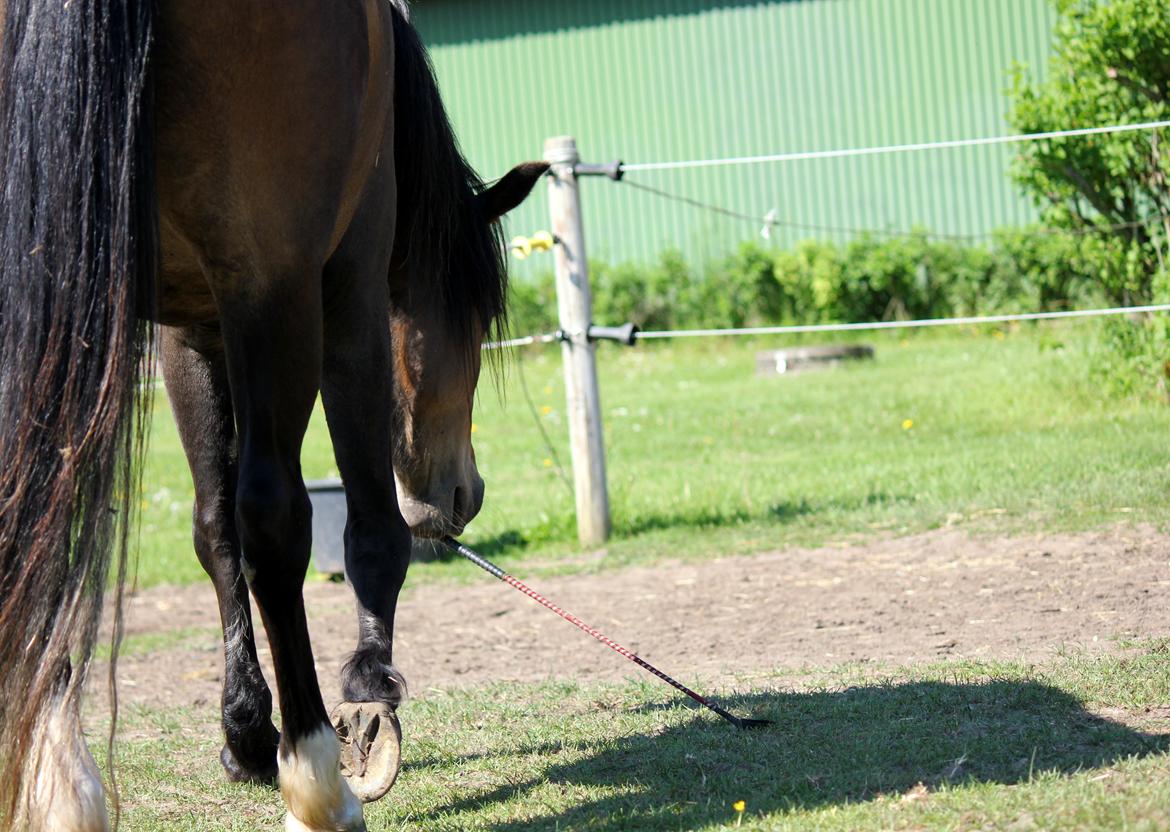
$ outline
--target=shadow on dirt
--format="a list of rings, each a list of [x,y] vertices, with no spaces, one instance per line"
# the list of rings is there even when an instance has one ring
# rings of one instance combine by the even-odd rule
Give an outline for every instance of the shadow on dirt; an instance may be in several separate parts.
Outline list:
[[[491,826],[492,830],[573,829],[609,830],[694,828],[708,823],[734,821],[733,801],[745,799],[752,814],[807,810],[904,793],[922,783],[928,788],[942,784],[1023,783],[1042,770],[1069,773],[1107,766],[1123,758],[1161,753],[1170,749],[1170,734],[1146,734],[1086,711],[1074,697],[1059,689],[1034,681],[993,681],[977,685],[926,681],[813,693],[777,693],[743,696],[731,702],[735,713],[775,720],[774,727],[745,732],[699,713],[685,724],[584,748],[586,758],[558,765],[559,747],[520,749],[518,754],[541,754],[551,760],[541,777],[509,784],[442,808],[455,815],[552,786],[571,791],[616,790],[621,793],[586,802],[563,812]]]

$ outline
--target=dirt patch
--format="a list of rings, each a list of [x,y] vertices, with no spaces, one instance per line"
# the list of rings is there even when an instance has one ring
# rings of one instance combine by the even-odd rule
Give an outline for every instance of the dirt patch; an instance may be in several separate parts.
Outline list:
[[[1170,538],[1149,527],[1112,529],[1088,534],[982,539],[951,529],[845,548],[797,549],[754,556],[633,568],[587,576],[540,579],[533,584],[554,601],[670,673],[716,685],[753,673],[866,660],[904,664],[950,657],[1023,657],[1040,661],[1067,644],[1101,651],[1118,649],[1118,638],[1170,635]],[[396,659],[416,693],[495,681],[535,681],[557,676],[587,681],[621,679],[640,671],[524,596],[485,576],[483,584],[423,586],[406,594],[399,606]],[[216,608],[209,583],[186,587],[161,587],[135,594],[128,606],[127,634],[142,645],[121,659],[119,674],[123,702],[159,706],[216,704],[219,700],[222,665]],[[318,671],[328,703],[338,700],[338,672],[356,632],[349,588],[339,584],[313,583],[305,588]]]

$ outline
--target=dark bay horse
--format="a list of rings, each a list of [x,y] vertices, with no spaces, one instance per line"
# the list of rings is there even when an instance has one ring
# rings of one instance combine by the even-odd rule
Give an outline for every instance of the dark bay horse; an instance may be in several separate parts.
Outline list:
[[[288,809],[287,827],[299,830],[363,830],[361,804],[339,771],[339,742],[317,686],[301,591],[309,557],[310,509],[298,464],[302,438],[319,391],[347,493],[346,570],[357,600],[358,646],[344,668],[337,731],[375,759],[396,739],[388,724],[404,691],[391,654],[395,607],[408,562],[411,536],[458,533],[479,508],[483,491],[469,440],[481,341],[503,314],[505,278],[496,220],[525,197],[546,166],[521,165],[490,188],[483,187],[457,150],[423,47],[399,9],[378,0],[0,0],[5,16],[0,61],[4,201],[0,218],[0,829],[83,832],[108,828],[102,783],[80,730],[79,704],[107,585],[114,586],[117,627],[147,409],[137,402],[156,322],[164,375],[195,482],[195,552],[215,584],[224,632],[223,765],[232,780],[279,780]],[[257,662],[248,590],[263,619],[274,663],[283,732],[271,725],[272,699]],[[354,780],[364,799],[383,794],[392,775]]]

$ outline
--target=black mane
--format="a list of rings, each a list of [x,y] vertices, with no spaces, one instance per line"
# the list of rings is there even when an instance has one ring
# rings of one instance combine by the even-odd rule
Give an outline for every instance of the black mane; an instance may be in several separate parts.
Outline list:
[[[395,126],[395,159],[399,204],[410,208],[398,212],[392,268],[399,269],[408,263],[417,278],[436,280],[453,334],[464,339],[467,350],[479,349],[473,324],[477,319],[484,333],[502,331],[505,311],[506,275],[502,230],[484,216],[476,197],[484,184],[461,153],[441,99],[429,56],[417,33],[395,5],[395,67],[394,90]]]

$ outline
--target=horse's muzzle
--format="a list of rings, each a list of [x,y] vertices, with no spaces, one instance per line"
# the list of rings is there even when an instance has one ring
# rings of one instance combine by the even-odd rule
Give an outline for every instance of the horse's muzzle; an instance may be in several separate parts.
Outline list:
[[[466,526],[478,513],[482,505],[484,490],[483,479],[475,473],[467,483],[445,489],[421,499],[409,495],[400,483],[398,502],[401,512],[414,537],[432,539],[461,534]]]

